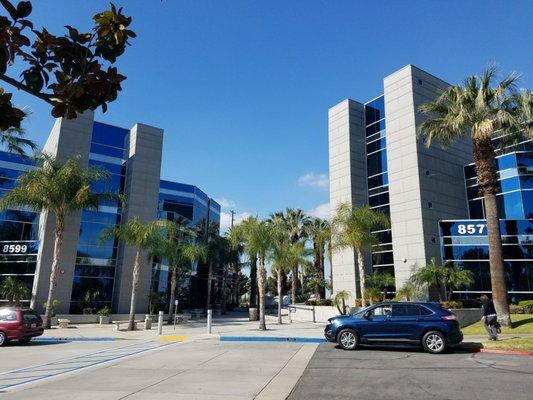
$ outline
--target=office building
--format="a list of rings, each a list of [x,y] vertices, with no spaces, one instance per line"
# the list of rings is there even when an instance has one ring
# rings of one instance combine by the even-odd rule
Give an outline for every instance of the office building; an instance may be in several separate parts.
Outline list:
[[[390,216],[391,228],[377,232],[380,241],[367,256],[367,273],[378,272],[387,272],[395,275],[396,287],[400,288],[408,281],[412,273],[432,257],[440,258],[439,231],[439,221],[446,219],[468,219],[467,201],[463,180],[463,167],[471,161],[471,142],[467,139],[458,140],[445,150],[435,144],[428,148],[418,134],[417,128],[425,118],[418,110],[421,105],[434,99],[441,90],[447,86],[446,82],[412,65],[408,65],[383,79],[383,93],[376,98],[367,102],[360,102],[349,99],[342,101],[329,110],[329,145],[330,201],[332,213],[341,202],[347,202],[357,205],[367,205]],[[357,262],[352,250],[347,249],[342,251],[335,251],[332,256],[333,291],[347,290],[354,299],[360,296],[360,292]]]
[[[101,168],[109,172],[110,180],[95,183],[92,188],[96,192],[111,192],[123,194],[126,201],[123,207],[115,200],[109,200],[99,206],[98,210],[84,210],[70,214],[67,219],[57,285],[54,296],[59,302],[58,313],[80,313],[87,307],[98,309],[108,305],[116,313],[129,313],[133,262],[135,251],[112,238],[100,242],[101,231],[134,218],[147,222],[159,218],[173,219],[179,216],[187,219],[193,225],[205,222],[219,224],[220,206],[196,187],[160,179],[163,130],[138,123],[130,130],[94,121],[92,112],[87,112],[73,120],[58,119],[42,151],[64,160],[78,154],[83,165]],[[25,209],[9,210],[0,214],[0,238],[1,244],[0,277],[13,276],[32,287],[31,305],[40,311],[47,297],[50,271],[52,261],[55,223],[50,215]],[[152,298],[151,287],[156,287],[160,298],[168,292],[168,268],[164,262],[154,264],[145,256],[142,261],[137,311],[145,313]],[[11,189],[20,173],[34,167],[34,161],[4,152],[0,152],[0,188],[1,192]],[[191,293],[183,301],[197,307],[202,301],[201,294]],[[198,267],[189,281],[200,279]]]

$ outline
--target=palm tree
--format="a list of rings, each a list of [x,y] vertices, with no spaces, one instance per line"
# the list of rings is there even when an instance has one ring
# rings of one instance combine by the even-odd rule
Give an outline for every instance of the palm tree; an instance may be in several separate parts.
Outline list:
[[[168,231],[173,229],[171,221],[163,220],[158,220],[145,223],[139,221],[138,218],[134,218],[119,226],[111,227],[103,231],[100,237],[102,241],[111,238],[115,238],[126,245],[134,247],[135,253],[131,293],[128,330],[135,330],[135,317],[137,296],[139,284],[139,279],[141,260],[144,251],[149,251],[155,248],[158,242],[168,236]]]
[[[450,300],[454,290],[461,286],[469,287],[474,281],[473,274],[471,271],[463,269],[457,267],[455,263],[451,262],[448,262],[443,265],[442,281],[445,288],[449,300]]]
[[[281,313],[282,309],[282,300],[283,296],[282,283],[282,271],[289,271],[294,264],[302,264],[306,261],[306,257],[308,253],[303,242],[301,241],[295,243],[291,243],[283,231],[283,227],[272,225],[272,229],[278,229],[278,231],[274,233],[274,238],[272,250],[269,257],[272,262],[272,268],[277,274],[278,311],[278,324],[282,324],[282,317]]]
[[[242,237],[244,248],[246,253],[255,255],[259,264],[258,277],[259,305],[259,311],[260,323],[259,328],[266,331],[265,312],[265,302],[266,270],[265,265],[268,253],[271,250],[273,242],[273,232],[272,225],[264,221],[260,221],[254,217],[250,217],[237,225],[235,226],[238,237]]]
[[[325,289],[324,280],[324,271],[326,250],[330,241],[331,235],[331,226],[329,221],[319,218],[310,218],[305,225],[305,231],[313,243],[314,269],[316,276],[312,280],[315,291],[316,298],[321,298],[324,287]]]
[[[429,289],[433,289],[438,292],[439,301],[444,301],[443,291],[444,285],[443,281],[444,271],[444,267],[438,264],[436,258],[432,257],[429,262],[429,263],[424,266],[419,268],[416,273],[411,276],[411,282],[418,286],[425,286]]]
[[[26,138],[24,129],[12,127],[4,131],[0,131],[0,145],[4,146],[8,152],[15,153],[22,156],[26,155],[25,147],[30,149],[28,150],[35,150],[36,146],[34,142]]]
[[[332,225],[334,246],[339,249],[348,248],[352,249],[357,256],[357,262],[359,270],[360,290],[363,308],[366,306],[365,293],[365,269],[364,252],[379,243],[377,236],[373,232],[377,230],[385,228],[389,226],[389,220],[386,215],[371,209],[367,206],[355,207],[348,203],[341,203],[338,207],[332,221]]]
[[[396,291],[396,294],[395,299],[400,300],[410,301],[416,297],[418,293],[415,285],[411,282],[407,282],[404,286]]]
[[[174,319],[174,305],[176,297],[176,290],[179,279],[179,275],[185,271],[190,269],[191,264],[198,261],[202,262],[206,262],[207,258],[207,249],[205,245],[197,244],[194,241],[196,232],[187,226],[188,221],[182,220],[178,220],[168,225],[173,229],[168,229],[167,236],[156,237],[156,239],[151,250],[152,256],[160,257],[161,261],[166,260],[171,273],[170,286],[168,324],[172,323]]]
[[[14,206],[27,206],[37,211],[42,211],[52,214],[55,218],[54,242],[53,259],[51,268],[49,289],[47,298],[45,314],[45,328],[51,327],[52,300],[57,280],[58,268],[61,257],[61,251],[65,226],[65,220],[71,213],[84,209],[96,209],[103,199],[114,198],[118,196],[107,193],[93,193],[90,189],[91,183],[107,179],[108,172],[98,169],[90,168],[86,169],[81,166],[79,156],[62,162],[51,156],[43,155],[40,159],[40,165],[35,169],[25,172],[18,178],[16,187],[5,195],[0,201],[0,209],[4,210]]]
[[[386,299],[386,295],[389,288],[394,287],[395,283],[395,279],[391,274],[387,273],[379,273],[375,272],[370,275],[366,275],[366,290],[370,289],[375,289],[377,292],[379,300],[383,301]]]
[[[532,112],[533,104],[531,92],[516,92],[517,74],[512,73],[497,84],[493,84],[497,70],[493,67],[487,69],[482,76],[469,76],[462,85],[453,85],[444,90],[436,100],[424,105],[419,109],[429,117],[420,127],[420,133],[425,136],[428,148],[434,138],[446,146],[460,137],[469,136],[472,140],[473,155],[480,194],[484,198],[484,202],[488,239],[492,294],[499,320],[503,325],[510,326],[509,306],[502,253],[502,247],[496,195],[498,191],[498,178],[493,139],[507,134],[507,138],[516,136],[521,131],[530,136],[533,134],[533,125]]]
[[[295,243],[306,236],[305,225],[308,224],[309,217],[300,209],[287,208],[284,213],[277,213],[281,216],[290,239],[291,243]],[[292,267],[291,295],[293,304],[297,302],[296,298],[298,291],[298,275],[299,265],[297,264]]]
[[[334,298],[334,302],[340,314],[345,315],[346,313],[346,300],[348,300],[351,294],[347,291],[340,291],[338,292],[337,292]],[[340,307],[340,303],[342,303],[342,310]]]
[[[18,306],[23,299],[27,299],[31,296],[31,292],[29,288],[23,283],[18,281],[12,277],[8,275],[3,281],[0,285],[0,296],[9,300],[12,305]]]

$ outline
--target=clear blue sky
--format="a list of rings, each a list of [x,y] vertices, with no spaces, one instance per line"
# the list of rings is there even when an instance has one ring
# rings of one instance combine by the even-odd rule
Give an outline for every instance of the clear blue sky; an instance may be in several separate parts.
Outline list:
[[[134,20],[132,28],[139,34],[117,65],[128,78],[122,92],[105,115],[97,114],[97,120],[126,127],[140,121],[165,129],[162,177],[197,185],[214,198],[226,199],[237,212],[264,215],[288,206],[311,210],[328,202],[327,179],[328,163],[327,140],[327,109],[347,97],[364,102],[382,93],[382,77],[410,63],[453,83],[482,70],[489,62],[496,62],[504,73],[514,70],[524,73],[523,86],[533,88],[533,1],[445,1],[209,0],[127,0],[115,0]],[[62,32],[65,24],[88,29],[92,15],[106,7],[109,2],[96,0],[33,0],[36,27],[43,25],[55,33]],[[33,112],[25,124],[30,136],[42,144],[53,123],[48,105],[23,94],[16,94],[15,101]]]

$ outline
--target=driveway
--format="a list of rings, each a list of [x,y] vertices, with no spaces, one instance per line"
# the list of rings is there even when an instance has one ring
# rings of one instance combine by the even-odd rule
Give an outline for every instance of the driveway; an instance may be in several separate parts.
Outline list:
[[[440,355],[429,355],[417,349],[403,349],[365,348],[354,351],[344,351],[337,348],[331,342],[320,345],[290,396],[290,400],[336,399],[379,400],[402,399],[419,400],[438,399],[514,399],[530,399],[533,392],[533,356],[513,356],[478,353],[456,352]]]

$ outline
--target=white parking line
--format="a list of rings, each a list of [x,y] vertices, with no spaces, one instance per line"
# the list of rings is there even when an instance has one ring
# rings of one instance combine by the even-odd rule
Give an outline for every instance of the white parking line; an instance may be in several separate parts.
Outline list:
[[[52,379],[69,374],[73,374],[82,370],[99,367],[139,355],[178,345],[185,342],[169,342],[162,343],[154,341],[149,341],[112,349],[109,349],[57,361],[0,373],[0,394],[8,392],[38,382]],[[100,359],[94,359],[97,355]],[[36,373],[41,373],[38,375],[32,375]],[[27,374],[21,377],[20,374]]]

